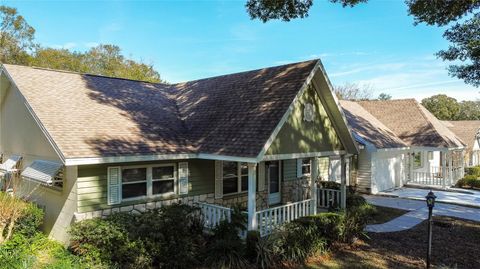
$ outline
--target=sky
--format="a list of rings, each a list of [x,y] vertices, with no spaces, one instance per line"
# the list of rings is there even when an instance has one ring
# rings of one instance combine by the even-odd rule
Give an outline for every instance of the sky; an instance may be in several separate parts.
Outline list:
[[[14,1],[0,0],[0,4],[15,7],[36,30],[36,39],[41,45],[83,51],[92,46],[108,43],[119,45],[126,56],[154,65],[164,80],[173,83],[301,61],[320,58],[333,84],[355,83],[373,89],[375,96],[381,93],[391,94],[393,98],[413,98],[420,99],[436,94],[443,93],[461,100],[478,100],[480,89],[467,85],[461,80],[448,76],[448,64],[437,58],[434,53],[449,46],[442,36],[444,28],[422,25],[415,26],[403,0],[372,0],[352,8],[345,8],[327,1],[315,0],[308,18],[294,20],[289,22],[275,21],[264,23],[249,18],[244,6],[246,0],[238,1]]]

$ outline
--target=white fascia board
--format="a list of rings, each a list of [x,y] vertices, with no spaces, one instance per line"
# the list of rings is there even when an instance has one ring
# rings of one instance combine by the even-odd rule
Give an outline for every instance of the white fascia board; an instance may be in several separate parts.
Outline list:
[[[288,154],[268,155],[264,155],[263,159],[261,161],[285,160],[290,159],[295,159],[306,158],[317,157],[338,156],[346,154],[347,153],[343,150],[339,151],[331,151],[319,152],[299,153]]]
[[[48,132],[28,102],[18,86],[17,86],[15,82],[8,72],[5,69],[3,65],[2,67],[3,73],[6,75],[10,82],[16,89],[20,96],[27,110],[43,133],[47,139],[47,140],[54,150],[60,159],[65,165],[66,158],[65,157]]]
[[[386,148],[378,149],[377,151],[389,152],[390,151],[407,151],[411,149],[410,147],[402,147],[400,148]]]
[[[240,157],[220,155],[208,154],[165,154],[163,155],[149,155],[127,156],[100,157],[84,158],[72,158],[64,160],[66,166],[99,164],[112,163],[139,162],[148,161],[175,160],[194,159],[220,160],[225,161],[233,161],[242,162],[257,163],[255,158]]]
[[[291,103],[281,119],[268,139],[260,152],[256,158],[257,162],[263,160],[266,152],[274,141],[283,126],[292,112],[297,101],[302,95],[306,90],[310,84],[316,72],[320,67],[320,60],[317,60],[317,62],[299,91]]]

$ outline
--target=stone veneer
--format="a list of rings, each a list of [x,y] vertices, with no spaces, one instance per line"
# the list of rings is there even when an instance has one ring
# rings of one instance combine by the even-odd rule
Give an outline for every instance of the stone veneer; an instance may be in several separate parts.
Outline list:
[[[281,199],[282,203],[296,202],[304,200],[309,199],[311,195],[310,192],[310,177],[301,177],[303,178],[298,178],[294,180],[282,181],[282,191],[281,195],[282,195]]]
[[[205,194],[193,196],[189,196],[173,199],[142,203],[131,205],[121,206],[89,212],[79,213],[74,213],[74,220],[76,222],[97,217],[104,217],[117,212],[135,212],[139,213],[148,210],[158,208],[176,203],[192,205],[199,202],[222,205],[228,207],[238,204],[247,208],[247,203],[248,195],[246,194],[235,195],[223,197],[222,199],[215,199],[214,193],[208,193],[210,194]],[[261,192],[257,192],[257,211],[268,207],[268,191],[263,191]]]

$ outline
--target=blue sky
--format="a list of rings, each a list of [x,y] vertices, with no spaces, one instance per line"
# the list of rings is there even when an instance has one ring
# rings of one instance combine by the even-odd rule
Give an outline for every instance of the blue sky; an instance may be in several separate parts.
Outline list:
[[[475,100],[480,97],[479,90],[449,76],[446,70],[447,64],[433,56],[435,52],[449,45],[442,37],[443,29],[424,25],[413,26],[413,17],[409,17],[403,0],[375,1],[352,8],[346,8],[324,1],[316,0],[308,18],[287,23],[278,21],[264,23],[250,20],[244,8],[245,1],[44,1],[10,1],[0,0],[0,3],[15,7],[37,31],[36,38],[44,46],[61,47],[77,50],[83,50],[100,43],[112,43],[120,46],[125,54],[135,59],[154,64],[164,79],[170,82],[177,82],[317,58],[321,59],[333,84],[352,82],[367,85],[375,90],[375,95],[385,91],[395,98],[413,97],[419,99],[438,93],[445,93],[460,100]]]

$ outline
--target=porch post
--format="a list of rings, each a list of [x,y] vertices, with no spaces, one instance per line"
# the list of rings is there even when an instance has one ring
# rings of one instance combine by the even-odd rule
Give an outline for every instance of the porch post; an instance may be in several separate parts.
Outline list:
[[[408,152],[409,164],[409,181],[414,182],[414,151],[410,152]]]
[[[256,163],[248,163],[248,230],[257,230],[256,209]]]
[[[313,202],[312,211],[311,213],[314,215],[317,214],[317,186],[316,182],[318,178],[319,172],[319,164],[318,159],[319,158],[315,157],[311,159],[311,182],[310,180],[311,188],[311,198]]]
[[[442,186],[445,190],[446,186],[446,183],[445,183],[447,176],[447,164],[448,152],[443,151],[442,154],[443,155],[442,162],[442,178],[443,178],[442,182]]]
[[[346,193],[347,195],[346,186],[346,164],[345,155],[341,155],[341,188],[340,186],[341,194],[341,209],[346,209]]]
[[[453,181],[453,151],[449,151],[449,182],[448,184],[450,187]]]
[[[465,169],[465,149],[462,149],[461,152],[461,163],[460,178],[462,178],[466,175],[464,175]]]

